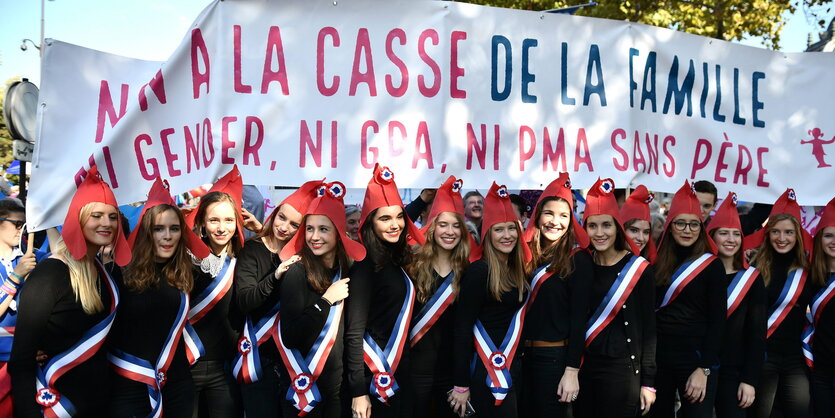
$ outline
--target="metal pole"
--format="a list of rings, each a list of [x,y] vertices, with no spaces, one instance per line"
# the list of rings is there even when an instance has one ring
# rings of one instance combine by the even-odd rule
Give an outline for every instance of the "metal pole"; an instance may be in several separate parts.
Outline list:
[[[18,197],[23,203],[25,206],[27,194],[27,188],[26,173],[27,163],[24,161],[20,161],[19,188],[19,193]],[[41,0],[41,9],[40,32],[40,41],[39,56],[42,62],[45,45],[45,0]]]

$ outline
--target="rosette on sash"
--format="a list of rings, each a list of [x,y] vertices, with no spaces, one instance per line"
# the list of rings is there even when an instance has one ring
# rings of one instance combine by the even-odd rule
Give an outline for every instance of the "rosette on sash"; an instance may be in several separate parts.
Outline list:
[[[454,272],[450,272],[444,279],[442,283],[429,300],[415,317],[414,324],[409,334],[410,346],[414,346],[431,328],[454,301],[456,296],[453,292],[452,283]]]
[[[205,349],[193,325],[201,319],[228,293],[233,283],[234,273],[234,269],[236,262],[235,258],[227,257],[221,270],[204,291],[199,294],[193,301],[188,313],[188,321],[185,326],[183,336],[186,350],[186,354],[190,364],[194,365],[199,358],[205,354]]]
[[[480,320],[476,320],[474,327],[474,337],[476,354],[481,360],[487,372],[486,383],[495,399],[495,406],[501,405],[512,385],[512,380],[510,370],[513,359],[521,338],[525,314],[532,292],[527,295],[523,304],[513,316],[508,330],[500,346],[496,347]],[[541,272],[546,271],[543,266]]]
[[[270,338],[276,336],[276,326],[279,320],[280,303],[277,303],[271,310],[258,321],[254,324],[249,316],[246,317],[244,329],[241,337],[238,342],[237,352],[233,361],[233,375],[237,381],[249,384],[256,382],[261,378],[261,368],[258,347]]]
[[[753,267],[746,268],[748,269],[738,271],[727,289],[727,317],[728,319],[739,306],[746,295],[759,275],[759,272]]]
[[[786,317],[802,293],[808,274],[801,268],[789,272],[787,279],[776,302],[770,309],[768,315],[768,319],[767,338],[770,338]]]
[[[649,266],[649,262],[641,256],[633,255],[620,272],[594,313],[587,322],[587,329],[585,335],[585,347],[588,347],[594,339],[616,316],[634,289],[645,269]]]
[[[694,260],[684,263],[676,270],[671,279],[672,283],[665,294],[661,304],[655,309],[657,311],[672,303],[687,285],[717,257],[709,253],[706,253]]]
[[[811,369],[814,364],[814,358],[812,352],[812,341],[814,336],[815,328],[819,323],[820,317],[825,307],[835,295],[835,274],[832,274],[827,282],[827,286],[819,291],[813,298],[810,306],[810,310],[806,313],[808,323],[802,335],[802,348],[806,363]]]

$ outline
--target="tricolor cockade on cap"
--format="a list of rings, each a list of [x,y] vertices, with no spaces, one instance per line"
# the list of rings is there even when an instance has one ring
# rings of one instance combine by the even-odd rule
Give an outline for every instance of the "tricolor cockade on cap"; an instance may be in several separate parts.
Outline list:
[[[445,182],[437,189],[435,196],[432,202],[432,206],[428,216],[421,230],[425,240],[429,226],[439,214],[446,212],[452,212],[464,216],[464,206],[463,199],[460,192],[463,186],[463,181],[450,175]],[[468,234],[465,226],[461,224],[462,232],[469,237],[470,249],[470,261],[476,261],[480,256],[480,252],[478,249],[478,244],[469,232]]]
[[[394,173],[387,167],[376,164],[373,171],[372,177],[369,181],[365,193],[360,219],[360,230],[361,230],[370,213],[382,207],[393,206],[399,206],[403,208],[403,204],[396,185],[394,181]],[[404,215],[406,226],[405,231],[409,240],[420,244],[424,243],[423,235],[412,222],[405,213],[404,207]],[[361,233],[359,238],[362,239]]]
[[[693,185],[689,181],[685,180],[684,184],[675,194],[666,215],[666,220],[663,233],[660,240],[659,245],[667,238],[667,233],[669,225],[674,221],[677,216],[684,214],[688,214],[696,216],[701,223],[701,207]],[[710,237],[707,237],[708,246],[711,253],[715,255],[718,251],[715,244]]]
[[[482,245],[490,235],[490,230],[493,225],[506,222],[516,222],[519,227],[519,240],[523,240],[521,225],[512,206],[506,186],[496,184],[494,180],[484,199],[484,211],[482,219]],[[524,262],[528,263],[532,258],[532,254],[528,246],[523,243],[521,246],[523,249]]]
[[[796,195],[794,189],[788,188],[775,202],[769,215],[769,218],[779,214],[786,214],[794,217],[801,226],[800,228],[804,246],[806,250],[811,250],[813,242],[812,238],[806,230],[802,226],[802,220],[800,207],[796,200]],[[742,247],[746,250],[755,248],[761,245],[765,237],[765,228],[763,228],[745,237]]]
[[[644,185],[638,185],[627,198],[620,210],[619,219],[624,227],[626,223],[634,219],[645,221],[649,223],[651,230],[652,226],[652,220],[649,205],[654,199],[654,194],[650,192]],[[651,262],[655,261],[657,250],[651,232],[646,245],[647,259]]]
[[[619,210],[616,199],[614,195],[614,181],[608,178],[604,179],[598,178],[595,184],[588,191],[584,213],[584,225],[589,217],[597,215],[609,215],[613,217],[617,228],[620,228],[622,233],[624,232],[619,217]],[[633,254],[640,255],[640,249],[629,237],[623,234]]]
[[[539,210],[540,202],[549,197],[558,197],[563,199],[567,202],[572,213],[572,223],[576,242],[578,247],[585,248],[589,246],[589,239],[585,231],[579,223],[573,213],[574,205],[570,179],[568,173],[562,172],[559,176],[546,187],[538,199],[524,235],[525,242],[531,242],[537,227],[536,223],[540,215]]]

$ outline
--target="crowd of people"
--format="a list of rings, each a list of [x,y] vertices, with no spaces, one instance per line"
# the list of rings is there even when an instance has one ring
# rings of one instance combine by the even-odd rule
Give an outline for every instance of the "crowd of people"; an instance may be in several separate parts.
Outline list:
[[[772,206],[760,205],[741,218],[733,192],[716,209],[716,189],[706,182],[686,183],[671,198],[663,218],[649,209],[654,195],[641,185],[619,199],[613,179],[600,179],[589,188],[579,216],[569,176],[564,173],[545,187],[533,206],[494,182],[484,195],[474,191],[461,197],[463,182],[453,176],[404,206],[390,169],[377,165],[369,181],[362,205],[344,205],[345,186],[340,182],[308,181],[292,193],[263,221],[242,207],[243,182],[237,167],[218,180],[188,214],[176,205],[164,180],[155,180],[133,231],[129,231],[112,192],[93,166],[75,192],[60,232],[50,233],[50,254],[39,251],[21,235],[25,209],[16,199],[0,199],[0,416],[100,417],[499,417],[768,417],[777,410],[785,417],[835,417],[835,310],[827,306],[835,291],[835,198],[826,207],[813,235],[802,228],[794,190],[788,189]]]

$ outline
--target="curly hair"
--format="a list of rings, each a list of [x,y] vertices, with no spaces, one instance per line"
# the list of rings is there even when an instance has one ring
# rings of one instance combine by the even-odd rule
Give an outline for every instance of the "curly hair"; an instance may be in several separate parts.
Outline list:
[[[426,242],[417,252],[413,263],[409,265],[409,273],[416,285],[416,297],[421,302],[426,302],[436,290],[434,276],[434,271],[432,263],[438,255],[438,245],[435,241],[435,232],[440,215],[435,217],[428,227],[426,233]],[[460,214],[455,212],[443,212],[453,214],[460,227],[461,237],[459,242],[452,251],[450,257],[453,275],[452,287],[453,293],[457,295],[460,287],[460,281],[464,271],[469,264],[470,244],[466,229],[464,217]]]
[[[142,218],[135,232],[137,235],[133,251],[133,257],[130,263],[126,266],[124,281],[126,288],[136,292],[142,292],[150,288],[157,288],[162,277],[172,286],[185,293],[190,292],[194,283],[192,262],[186,248],[184,234],[179,238],[174,254],[167,262],[161,270],[161,277],[157,273],[155,258],[156,253],[153,233],[157,217],[168,211],[173,211],[178,219],[181,231],[185,231],[186,225],[184,217],[177,207],[165,204],[161,204],[148,209]]]

